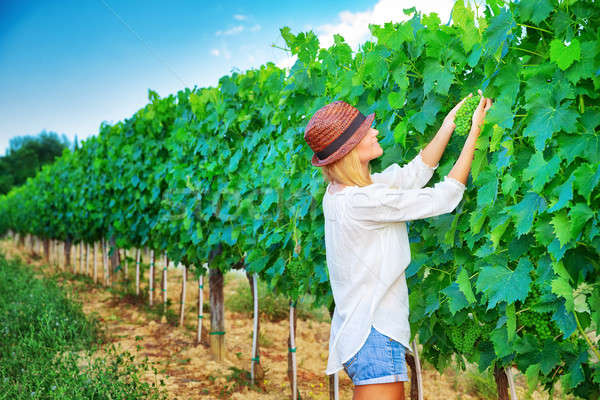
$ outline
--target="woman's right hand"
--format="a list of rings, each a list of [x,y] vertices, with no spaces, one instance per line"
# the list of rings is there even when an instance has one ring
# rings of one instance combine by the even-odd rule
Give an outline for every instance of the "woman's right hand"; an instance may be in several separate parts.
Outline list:
[[[475,126],[480,131],[487,112],[490,108],[492,104],[491,99],[483,97],[481,90],[477,90],[481,97],[480,101],[473,115],[472,120],[472,130]]]
[[[448,176],[455,179],[465,185],[467,184],[467,180],[471,167],[474,156],[475,148],[486,113],[492,105],[491,99],[483,97],[480,89],[479,94],[481,97],[480,101],[473,115],[471,131],[467,139],[458,159],[448,174]]]

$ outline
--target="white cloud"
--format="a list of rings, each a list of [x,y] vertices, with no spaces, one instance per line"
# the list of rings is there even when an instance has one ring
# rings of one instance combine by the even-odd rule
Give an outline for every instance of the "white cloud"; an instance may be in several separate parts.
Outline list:
[[[210,52],[212,55],[218,57],[222,55],[225,59],[229,60],[231,58],[231,54],[229,50],[227,48],[224,48],[220,49],[212,49]]]
[[[368,25],[373,24],[382,25],[387,22],[398,22],[410,19],[411,17],[404,14],[403,10],[415,6],[417,10],[424,15],[432,12],[436,12],[443,24],[448,21],[454,0],[420,0],[417,5],[413,1],[401,0],[380,0],[373,8],[362,12],[357,12],[343,11],[338,14],[338,19],[333,23],[320,26],[315,29],[321,47],[330,47],[333,43],[333,34],[340,34],[352,48],[355,52],[361,44],[368,40],[374,39],[369,30]]]
[[[297,61],[297,57],[298,56],[295,55],[291,56],[285,56],[275,63],[278,68],[283,69],[288,69],[292,67],[295,63]]]
[[[240,33],[244,30],[244,26],[240,25],[234,27],[224,31],[220,30],[216,31],[215,34],[216,36],[227,35],[234,35]]]
[[[253,32],[259,31],[262,28],[260,24],[256,24],[249,29],[249,30]]]
[[[242,14],[237,14],[233,15],[233,18],[237,20],[242,21],[247,19],[247,16]]]

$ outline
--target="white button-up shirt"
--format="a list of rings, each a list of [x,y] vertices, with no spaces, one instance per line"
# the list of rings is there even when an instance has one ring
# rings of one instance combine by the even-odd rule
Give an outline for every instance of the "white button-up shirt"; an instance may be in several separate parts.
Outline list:
[[[395,162],[382,172],[371,174],[373,184],[364,187],[350,186],[332,194],[328,186],[322,201],[325,223],[324,227],[327,266],[335,303],[330,332],[329,355],[326,374],[331,375],[341,370],[343,366],[365,343],[372,325],[379,331],[410,349],[409,306],[405,270],[411,260],[409,242],[405,221],[416,220],[452,212],[462,199],[465,185],[457,180],[446,175],[443,180],[432,187],[422,187],[429,181],[438,165],[432,167],[425,164],[420,153],[402,168]]]

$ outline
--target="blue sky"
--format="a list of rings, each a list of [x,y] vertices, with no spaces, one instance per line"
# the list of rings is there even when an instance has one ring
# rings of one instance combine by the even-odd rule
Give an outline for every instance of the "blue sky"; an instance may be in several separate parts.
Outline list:
[[[145,1],[87,0],[35,1],[0,0],[0,140],[0,155],[4,154],[11,137],[38,133],[44,129],[66,135],[71,141],[76,134],[81,139],[97,134],[101,122],[115,123],[129,117],[146,104],[148,89],[155,90],[162,98],[185,88],[215,86],[222,75],[230,74],[234,67],[241,71],[258,67],[270,60],[283,67],[293,62],[285,52],[270,45],[286,47],[278,29],[288,25],[294,33],[313,29],[325,46],[334,33],[341,33],[354,48],[368,38],[367,24],[406,18],[400,10],[415,5],[424,12],[437,11],[443,22],[447,21],[453,0],[374,0],[277,2],[271,1]]]

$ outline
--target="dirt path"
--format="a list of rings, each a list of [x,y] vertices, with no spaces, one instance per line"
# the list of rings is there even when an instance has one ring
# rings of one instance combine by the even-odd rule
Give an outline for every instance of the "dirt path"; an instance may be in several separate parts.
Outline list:
[[[205,313],[202,344],[195,346],[198,281],[188,281],[187,290],[185,328],[176,327],[163,321],[157,316],[145,311],[138,298],[118,296],[103,287],[87,284],[81,281],[64,282],[82,303],[84,312],[96,315],[102,323],[111,342],[139,357],[147,356],[150,361],[155,362],[159,373],[157,380],[163,379],[172,399],[289,399],[291,393],[287,377],[287,340],[289,327],[287,321],[274,323],[261,318],[261,334],[268,344],[261,344],[261,362],[266,373],[263,393],[248,389],[247,386],[235,386],[234,369],[250,371],[252,327],[252,318],[225,309],[225,358],[222,362],[213,361],[208,346],[209,316]],[[309,321],[298,319],[297,342],[298,387],[303,399],[329,400],[328,381],[325,371],[328,356],[329,322]],[[428,400],[455,399],[474,399],[483,398],[474,394],[466,381],[449,369],[443,376],[433,369],[428,368],[423,371],[424,389],[424,398]],[[173,310],[178,311],[179,298],[181,286],[181,271],[169,270],[168,288]],[[18,255],[28,264],[43,266],[41,261],[31,257],[29,253],[7,241],[0,241],[0,248],[11,258]],[[225,298],[233,294],[238,286],[250,290],[246,278],[230,272],[226,277],[224,292]],[[352,382],[342,370],[339,374],[340,400],[352,399]],[[522,399],[526,390],[524,381],[520,375],[518,391]],[[208,285],[205,281],[204,298],[208,303]],[[548,397],[534,393],[533,399],[544,399]],[[154,376],[149,374],[146,379],[154,382]],[[49,271],[47,266],[40,271]]]

